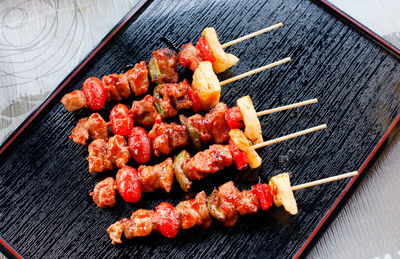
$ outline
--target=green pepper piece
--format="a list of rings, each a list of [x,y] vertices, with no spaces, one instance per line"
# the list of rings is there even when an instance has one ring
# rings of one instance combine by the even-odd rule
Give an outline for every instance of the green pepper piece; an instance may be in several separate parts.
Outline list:
[[[191,125],[188,121],[186,117],[182,115],[180,115],[180,122],[185,126],[188,133],[190,137],[192,144],[198,149],[202,148],[201,147],[201,134],[199,130]]]
[[[153,101],[157,111],[161,116],[163,118],[166,116],[165,111],[161,104],[159,100],[162,100],[161,90],[163,87],[163,85],[159,85],[155,87],[153,93]]]
[[[149,72],[151,79],[151,81],[157,84],[161,84],[163,83],[161,77],[161,72],[158,65],[157,61],[153,56],[150,60],[149,65]]]
[[[184,150],[183,150],[175,157],[173,167],[176,178],[181,187],[183,191],[188,192],[189,189],[192,183],[187,177],[185,173],[185,170],[184,165],[187,160],[190,159],[190,154]]]
[[[225,222],[225,215],[221,212],[219,207],[220,203],[220,197],[218,196],[218,192],[215,188],[214,190],[209,197],[207,203],[207,207],[209,212],[211,216],[223,222],[224,220]]]

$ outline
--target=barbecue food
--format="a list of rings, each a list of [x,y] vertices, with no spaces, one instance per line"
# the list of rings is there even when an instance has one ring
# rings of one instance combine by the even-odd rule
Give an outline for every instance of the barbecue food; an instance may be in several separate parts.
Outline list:
[[[102,117],[97,113],[93,113],[88,118],[84,118],[80,119],[77,125],[73,130],[70,137],[73,141],[79,144],[86,145],[86,141],[89,139],[89,135],[93,140],[100,139],[108,139],[108,125]]]
[[[64,105],[68,112],[76,111],[77,110],[87,107],[87,102],[85,97],[83,93],[83,91],[78,90],[74,90],[74,91],[63,96],[62,100],[61,98],[61,103]]]
[[[130,219],[125,218],[111,225],[107,230],[107,232],[113,244],[122,243],[121,237],[123,232],[128,240],[137,237],[150,235],[152,231],[157,232],[169,238],[175,237],[181,228],[186,229],[196,226],[201,226],[205,229],[209,227],[213,218],[220,220],[226,227],[233,226],[236,222],[240,214],[243,215],[255,213],[259,210],[266,210],[273,205],[277,195],[282,189],[289,192],[288,195],[280,196],[279,201],[274,203],[278,207],[284,205],[285,210],[294,215],[297,214],[297,206],[295,200],[291,198],[293,194],[289,183],[274,180],[278,178],[289,179],[287,172],[271,178],[275,185],[271,188],[268,184],[257,184],[250,190],[239,191],[234,185],[232,181],[225,183],[213,191],[211,195],[207,198],[204,192],[198,193],[194,199],[180,202],[175,208],[169,203],[164,202],[157,206],[155,211],[141,209],[133,213]],[[290,210],[285,204],[291,203]]]
[[[109,177],[101,181],[95,186],[94,191],[90,193],[90,196],[93,196],[93,199],[96,204],[100,207],[113,207],[115,204],[116,200],[116,196],[114,188],[115,184],[115,180],[111,177]]]
[[[173,83],[177,83],[179,79],[179,76],[176,69],[179,63],[178,56],[175,51],[167,48],[162,48],[153,52],[153,55],[149,63],[149,71],[152,81],[157,84]]]
[[[90,173],[97,172],[103,172],[109,170],[113,170],[114,166],[108,155],[108,144],[106,140],[102,139],[97,139],[90,143],[88,147],[89,154],[87,159],[89,163],[89,171]]]

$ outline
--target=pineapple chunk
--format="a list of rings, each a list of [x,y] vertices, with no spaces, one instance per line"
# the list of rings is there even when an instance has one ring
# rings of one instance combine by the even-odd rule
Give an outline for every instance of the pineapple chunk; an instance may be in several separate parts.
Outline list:
[[[218,37],[214,28],[213,27],[209,27],[204,29],[202,34],[207,42],[210,49],[212,53],[216,60],[215,61],[212,65],[214,70],[217,74],[222,72],[228,69],[236,64],[239,60],[237,57],[224,51],[218,39]]]
[[[282,173],[271,178],[269,184],[270,185],[272,190],[274,190],[274,186],[276,188],[277,192],[277,194],[273,194],[274,202],[277,207],[282,206],[282,204],[286,211],[293,215],[297,214],[298,212],[297,204],[292,191],[290,182],[289,175],[288,173]]]
[[[193,75],[192,87],[194,91],[198,94],[201,104],[201,110],[208,111],[218,103],[220,98],[221,88],[219,81],[217,77],[212,68],[211,62],[208,61],[200,62],[198,67],[195,71]]]
[[[252,102],[250,96],[246,96],[239,98],[237,101],[237,106],[239,107],[245,127],[245,131],[244,133],[247,138],[254,144],[262,143],[263,141],[261,126]]]
[[[248,163],[251,168],[257,168],[261,166],[262,160],[257,153],[252,147],[251,149],[251,144],[244,134],[240,129],[232,129],[229,131],[229,135],[232,140],[240,150],[246,153],[248,158]]]

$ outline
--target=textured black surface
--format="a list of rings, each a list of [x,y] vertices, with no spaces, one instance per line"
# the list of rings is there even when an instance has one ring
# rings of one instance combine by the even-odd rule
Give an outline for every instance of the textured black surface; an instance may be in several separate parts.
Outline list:
[[[137,19],[133,19],[123,31],[117,34],[26,129],[0,157],[0,235],[24,257],[147,257],[231,257],[235,256],[258,257],[291,257],[296,253],[344,189],[349,180],[342,181],[296,192],[299,209],[299,215],[290,216],[280,208],[244,217],[233,228],[225,228],[217,221],[206,231],[196,228],[180,232],[176,239],[167,239],[155,234],[149,237],[131,240],[113,248],[105,230],[110,224],[139,208],[152,208],[162,200],[176,204],[185,197],[176,184],[168,196],[162,191],[143,195],[142,201],[131,206],[120,201],[114,209],[98,209],[88,195],[96,182],[115,172],[100,175],[90,175],[87,170],[87,149],[74,143],[67,137],[79,118],[88,115],[87,110],[68,114],[59,102],[63,94],[80,87],[85,78],[125,70],[126,65],[149,59],[153,50],[166,45],[165,39],[176,46],[196,40],[204,26],[215,26],[222,43],[278,22],[285,22],[285,27],[231,47],[227,50],[241,57],[239,64],[220,76],[221,80],[288,56],[292,57],[292,62],[223,87],[221,99],[231,106],[238,97],[250,93],[258,110],[318,97],[320,104],[263,117],[261,118],[265,140],[324,123],[328,124],[329,129],[259,150],[264,162],[260,171],[239,174],[231,168],[194,185],[195,192],[203,189],[209,194],[213,188],[232,178],[242,188],[248,187],[259,180],[266,181],[272,176],[286,170],[292,171],[292,183],[297,184],[358,169],[374,148],[400,110],[400,66],[397,60],[312,2],[297,0],[245,1],[159,1],[152,2]],[[190,76],[190,72],[182,70],[183,75]],[[101,114],[106,114],[110,105]]]

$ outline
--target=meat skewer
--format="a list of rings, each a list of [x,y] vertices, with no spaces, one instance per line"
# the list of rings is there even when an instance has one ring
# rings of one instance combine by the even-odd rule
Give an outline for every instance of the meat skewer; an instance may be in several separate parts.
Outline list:
[[[179,62],[182,66],[187,67],[193,71],[195,71],[198,67],[200,62],[205,61],[211,62],[213,69],[216,74],[223,72],[236,64],[240,59],[230,53],[226,53],[223,49],[227,47],[275,29],[283,26],[283,23],[279,23],[274,25],[236,39],[221,45],[216,32],[214,28],[210,27],[204,29],[195,47],[192,43],[190,43],[183,45],[179,54]]]
[[[112,177],[109,177],[97,184],[91,194],[96,204],[100,207],[113,206],[116,200],[115,188],[126,202],[137,202],[141,197],[141,192],[153,192],[155,189],[162,188],[169,194],[175,176],[184,192],[189,190],[193,180],[200,180],[208,175],[216,173],[233,164],[241,171],[249,167],[253,169],[261,165],[261,159],[255,151],[253,146],[239,129],[234,129],[230,131],[230,137],[229,145],[213,145],[208,149],[200,152],[191,158],[188,152],[183,151],[175,157],[174,162],[170,157],[160,164],[153,166],[149,166],[141,165],[137,171],[133,168],[129,166],[124,166],[117,172],[116,183]],[[264,146],[269,145],[327,128],[325,124],[311,128],[268,141]]]
[[[187,105],[175,108],[180,109],[192,109],[196,112],[199,110],[207,111],[216,105],[220,99],[221,86],[226,84],[232,82],[290,61],[290,57],[247,72],[243,74],[221,82],[219,82],[217,77],[213,70],[211,61],[201,61],[198,66],[193,75],[192,87],[185,80],[177,85],[178,75],[176,71],[176,61],[171,61],[175,56],[167,51],[167,49],[160,49],[152,53],[154,54],[150,64],[158,64],[157,68],[151,67],[152,82],[161,83],[154,90],[154,95],[161,101],[166,98],[169,99],[171,93],[178,99],[183,99]],[[148,71],[145,63],[143,60],[125,73],[120,75],[114,74],[104,76],[102,80],[92,76],[84,81],[82,89],[84,91],[76,90],[67,94],[61,99],[61,102],[69,112],[75,111],[89,106],[94,112],[104,107],[106,101],[117,100],[117,101],[131,96],[131,90],[137,96],[145,94],[149,88]],[[166,113],[164,118],[174,116],[174,113],[170,114]]]
[[[195,71],[201,61],[207,61],[211,62],[216,72],[214,73],[219,73],[231,67],[240,60],[233,55],[225,53],[223,48],[272,30],[282,26],[284,24],[280,23],[221,45],[219,42],[214,28],[211,27],[204,29],[201,37],[195,48],[191,43],[183,46],[179,56],[172,50],[165,48],[154,51],[149,63],[149,71],[144,60],[138,63],[133,68],[122,74],[112,74],[104,76],[101,80],[95,77],[88,78],[83,85],[83,91],[77,90],[65,95],[61,101],[67,110],[71,112],[88,106],[94,111],[101,109],[106,101],[115,100],[119,101],[123,98],[127,98],[131,96],[131,92],[137,96],[145,94],[149,86],[148,74],[150,75],[151,81],[157,84],[172,83],[178,83],[179,77],[176,69],[179,63],[190,68]]]
[[[119,104],[111,111],[110,118],[110,123],[106,123],[99,114],[95,113],[88,118],[81,119],[78,124],[74,129],[70,137],[77,143],[85,145],[90,135],[95,141],[88,147],[89,151],[89,172],[101,172],[109,169],[109,166],[93,166],[96,160],[90,157],[101,157],[101,160],[108,164],[107,157],[112,157],[111,161],[118,159],[120,163],[115,164],[120,168],[126,165],[131,157],[137,162],[141,164],[146,164],[149,160],[153,151],[156,156],[161,154],[167,155],[173,150],[179,147],[184,147],[192,144],[199,149],[201,145],[210,143],[219,144],[225,143],[229,138],[228,134],[230,129],[241,128],[245,125],[245,135],[253,143],[260,143],[263,141],[260,123],[256,116],[285,110],[317,102],[317,99],[310,100],[263,111],[257,114],[249,96],[246,96],[238,99],[236,108],[227,109],[226,104],[219,104],[208,114],[203,117],[197,114],[187,118],[183,116],[180,117],[182,125],[165,123],[158,119],[148,135],[143,128],[137,127],[133,127],[133,121],[126,106]],[[111,124],[113,131],[116,135],[109,139],[107,134],[108,124]],[[93,147],[102,146],[105,151],[104,155],[98,152],[91,152]],[[127,147],[127,143],[124,139],[123,136],[129,136],[129,152]],[[101,141],[96,139],[103,139],[107,141]]]
[[[209,197],[206,196],[204,191],[197,194],[194,199],[182,201],[174,208],[170,203],[164,202],[160,204],[153,210],[140,209],[132,213],[131,217],[120,220],[111,225],[107,230],[107,232],[113,244],[122,243],[122,233],[128,239],[150,235],[152,231],[157,232],[168,238],[172,238],[176,237],[180,229],[188,229],[197,226],[207,229],[211,225],[213,217],[218,220],[228,227],[235,225],[238,219],[239,215],[243,215],[255,213],[260,210],[264,211],[271,207],[274,203],[276,207],[283,206],[286,211],[295,216],[298,212],[297,204],[294,196],[293,191],[358,175],[357,171],[323,179],[316,181],[291,187],[289,173],[283,173],[275,176],[270,179],[269,184],[259,184],[255,185],[249,190],[239,191],[234,185],[232,181],[226,183],[215,189]]]

